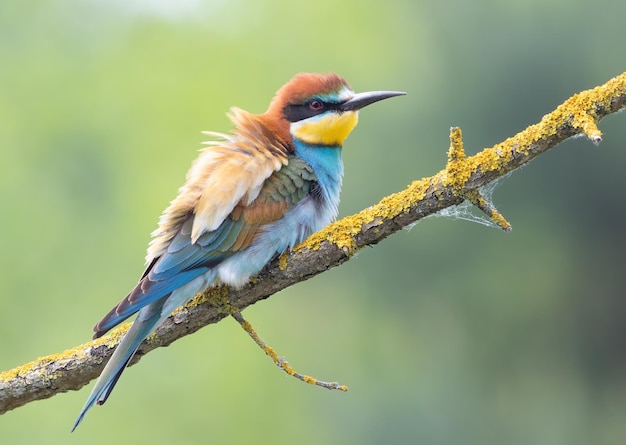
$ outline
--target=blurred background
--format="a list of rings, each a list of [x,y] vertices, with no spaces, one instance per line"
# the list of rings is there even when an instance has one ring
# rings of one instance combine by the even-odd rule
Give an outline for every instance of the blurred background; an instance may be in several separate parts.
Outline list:
[[[512,1],[336,1],[60,0],[1,3],[0,12],[0,371],[89,341],[92,326],[133,287],[143,268],[145,249],[162,210],[174,196],[203,139],[200,130],[228,131],[231,126],[224,114],[232,105],[262,113],[278,87],[299,71],[340,72],[357,90],[400,89],[410,94],[366,109],[344,149],[345,177],[340,215],[349,215],[445,166],[449,126],[461,126],[469,154],[494,144],[532,124],[576,92],[595,86],[626,70],[623,24],[626,2]],[[26,405],[0,417],[1,444],[209,443],[232,444],[626,444],[626,294],[623,290],[626,210],[626,116],[610,116],[600,124],[605,141],[597,148],[583,138],[568,141],[501,182],[494,192],[493,201],[513,225],[511,234],[471,222],[433,217],[397,234],[339,268],[292,287],[244,312],[264,339],[301,372],[347,384],[349,393],[330,392],[298,382],[277,370],[234,321],[225,320],[145,357],[125,373],[107,405],[93,409],[75,434],[70,429],[92,386]]]

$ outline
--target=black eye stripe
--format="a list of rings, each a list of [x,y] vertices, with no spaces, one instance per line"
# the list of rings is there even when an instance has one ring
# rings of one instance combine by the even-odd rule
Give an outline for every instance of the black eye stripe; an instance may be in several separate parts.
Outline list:
[[[338,110],[341,104],[325,102],[318,99],[314,99],[301,104],[289,104],[284,107],[283,112],[284,117],[290,122],[296,122],[302,120],[321,114],[330,110]],[[317,109],[314,109],[310,106],[313,101],[321,102],[322,106]]]

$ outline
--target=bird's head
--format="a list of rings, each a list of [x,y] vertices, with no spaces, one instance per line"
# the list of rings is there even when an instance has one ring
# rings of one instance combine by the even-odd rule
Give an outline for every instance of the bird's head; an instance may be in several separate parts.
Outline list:
[[[341,77],[333,73],[323,74],[300,73],[294,77],[277,92],[264,116],[272,125],[280,136],[287,141],[297,139],[309,145],[332,146],[341,146],[358,122],[358,111],[365,106],[384,99],[405,94],[404,92],[388,91],[375,91],[356,94],[347,82]]]

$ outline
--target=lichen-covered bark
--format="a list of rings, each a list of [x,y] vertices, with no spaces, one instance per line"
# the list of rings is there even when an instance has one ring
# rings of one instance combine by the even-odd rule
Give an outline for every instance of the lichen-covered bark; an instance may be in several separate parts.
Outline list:
[[[228,315],[268,297],[280,290],[339,265],[350,259],[359,249],[379,242],[391,234],[427,216],[467,200],[475,204],[505,230],[511,227],[508,222],[479,195],[481,187],[523,165],[542,153],[574,135],[583,134],[596,144],[602,140],[596,123],[605,116],[626,107],[626,72],[599,87],[576,94],[540,121],[507,140],[470,157],[464,154],[460,129],[451,129],[451,142],[446,168],[431,177],[415,181],[402,191],[384,198],[378,204],[336,222],[314,235],[290,252],[271,262],[254,281],[238,291],[222,287],[211,289],[171,316],[140,348],[134,362],[144,354],[157,347],[164,346],[209,324],[217,322]],[[0,374],[0,414],[35,400],[51,397],[57,393],[79,389],[98,375],[128,326],[126,325],[99,339],[60,353],[48,356]]]

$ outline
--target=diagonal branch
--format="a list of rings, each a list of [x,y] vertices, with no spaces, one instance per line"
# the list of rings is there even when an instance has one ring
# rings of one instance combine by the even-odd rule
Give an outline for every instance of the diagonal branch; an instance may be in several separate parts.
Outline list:
[[[213,288],[198,296],[187,306],[176,311],[140,348],[134,360],[155,348],[168,345],[174,341],[222,318],[266,298],[283,289],[348,261],[356,252],[366,246],[376,244],[395,232],[425,217],[468,200],[484,212],[503,229],[510,230],[510,225],[480,193],[481,187],[518,168],[542,153],[573,136],[583,134],[597,145],[601,140],[601,133],[596,125],[599,120],[626,107],[626,72],[600,86],[574,95],[541,120],[512,137],[471,157],[465,156],[460,129],[452,128],[450,135],[451,142],[446,168],[433,176],[413,182],[404,190],[384,198],[377,204],[354,215],[341,219],[311,237],[292,251],[271,262],[251,283],[238,290],[222,287]],[[98,375],[127,328],[128,324],[101,338],[60,353],[48,356],[0,374],[0,414],[32,401],[50,397],[58,393],[81,388]]]

